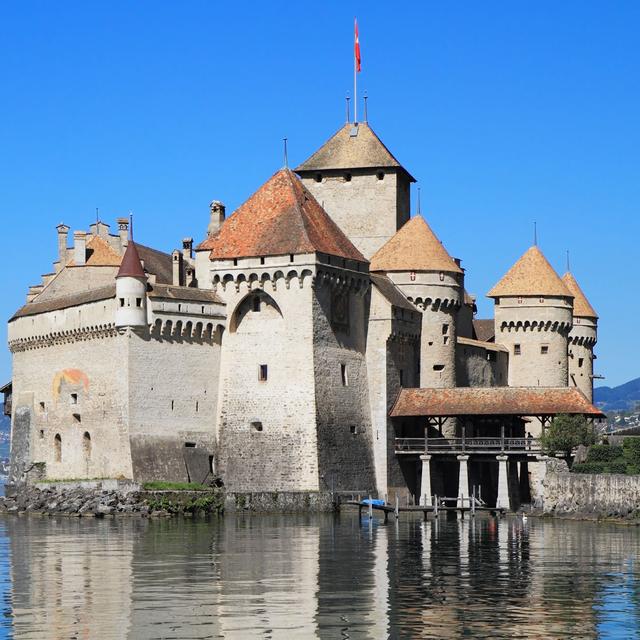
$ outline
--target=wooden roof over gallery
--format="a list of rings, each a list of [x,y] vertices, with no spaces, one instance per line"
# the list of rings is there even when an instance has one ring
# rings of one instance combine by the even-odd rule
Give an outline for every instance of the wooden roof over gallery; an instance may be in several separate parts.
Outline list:
[[[519,387],[492,387],[488,388],[470,387],[456,388],[413,388],[401,390],[390,412],[391,417],[410,417],[415,416],[436,417],[485,416],[500,415],[533,416],[552,416],[562,414],[582,415],[593,418],[603,418],[604,414],[589,402],[578,388]]]

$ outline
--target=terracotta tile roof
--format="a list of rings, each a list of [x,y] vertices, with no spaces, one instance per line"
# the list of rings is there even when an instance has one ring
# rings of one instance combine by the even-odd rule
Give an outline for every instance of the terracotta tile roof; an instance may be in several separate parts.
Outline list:
[[[9,321],[18,318],[58,310],[89,303],[104,300],[115,297],[115,284],[106,286],[65,296],[54,298],[41,302],[32,302],[25,305],[18,310]]]
[[[402,389],[390,413],[391,417],[410,416],[453,416],[476,415],[505,415],[534,416],[564,414],[582,414],[594,417],[601,417],[605,415],[591,404],[578,388],[506,387],[481,388],[477,387],[460,387],[451,389],[440,389],[424,388]]]
[[[475,339],[486,342],[495,339],[495,324],[493,319],[474,319],[472,321]]]
[[[149,298],[163,298],[188,301],[201,302],[207,302],[221,304],[225,303],[211,290],[201,289],[192,287],[178,286],[156,283],[149,286]]]
[[[551,296],[574,297],[537,246],[531,246],[489,292],[487,297],[518,296]]]
[[[130,239],[121,262],[116,278],[127,277],[146,279],[146,275],[141,263],[136,244]]]
[[[397,307],[407,309],[417,313],[421,313],[415,306],[411,304],[391,280],[386,276],[379,274],[370,274],[371,280],[373,284],[385,298],[388,302]]]
[[[598,315],[587,299],[574,277],[570,272],[566,272],[562,278],[564,283],[574,297],[573,306],[573,316],[576,317],[592,318],[597,319]]]
[[[226,220],[216,235],[209,238],[199,245],[198,250],[209,249],[211,260],[258,256],[268,256],[319,252],[362,262],[368,262],[304,186],[299,178],[288,169],[282,169],[275,174]]]
[[[453,273],[462,273],[461,269],[451,257],[421,215],[416,215],[403,225],[403,227],[378,250],[371,259],[370,270],[375,271],[445,271]]]
[[[119,266],[121,262],[121,256],[111,247],[109,243],[99,236],[94,236],[87,242],[86,249],[86,266]]]
[[[367,123],[360,123],[356,126],[351,123],[347,123],[340,129],[319,149],[310,157],[296,168],[296,172],[366,168],[382,168],[393,167],[400,168],[406,171],[386,147]],[[416,180],[408,174],[412,182]],[[352,135],[355,131],[358,135]]]

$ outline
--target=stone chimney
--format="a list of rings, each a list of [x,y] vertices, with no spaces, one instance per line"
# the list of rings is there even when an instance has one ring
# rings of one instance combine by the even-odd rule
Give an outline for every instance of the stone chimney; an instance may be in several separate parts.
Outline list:
[[[183,238],[183,248],[182,252],[183,258],[188,264],[192,260],[193,254],[192,255],[193,245],[193,238]]]
[[[68,233],[70,228],[62,223],[57,226],[58,242],[58,259],[60,268],[65,267],[67,260],[67,245]]]
[[[85,231],[74,231],[74,262],[76,266],[82,266],[86,264],[86,235],[87,235]]]
[[[128,244],[129,224],[129,219],[124,217],[117,219],[119,234],[121,249],[124,252]]]
[[[172,253],[172,283],[174,286],[178,286],[182,285],[182,256],[179,250],[174,250]]]
[[[219,230],[225,219],[225,205],[219,201],[215,200],[210,203],[210,220],[207,231],[208,238],[215,235]]]

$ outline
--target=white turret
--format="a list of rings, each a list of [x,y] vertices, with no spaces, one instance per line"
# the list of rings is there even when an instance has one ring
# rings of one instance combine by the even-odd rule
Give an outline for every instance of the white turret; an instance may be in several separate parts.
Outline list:
[[[141,263],[135,243],[131,239],[128,244],[118,273],[116,277],[116,296],[117,300],[116,327],[142,327],[147,326],[147,278]]]

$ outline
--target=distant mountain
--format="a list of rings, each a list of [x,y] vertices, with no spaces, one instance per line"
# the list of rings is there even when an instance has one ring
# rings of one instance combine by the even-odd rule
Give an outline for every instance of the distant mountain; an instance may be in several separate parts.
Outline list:
[[[606,411],[625,411],[634,410],[640,402],[640,377],[616,387],[598,387],[594,389],[594,403],[600,408]]]

